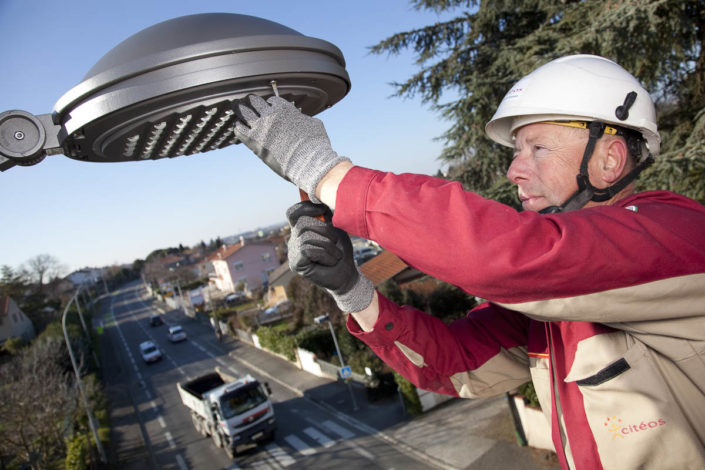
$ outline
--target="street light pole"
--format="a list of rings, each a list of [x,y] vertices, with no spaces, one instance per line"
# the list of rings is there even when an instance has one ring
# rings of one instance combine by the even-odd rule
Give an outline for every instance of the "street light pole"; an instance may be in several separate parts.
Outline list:
[[[101,462],[107,463],[107,458],[103,447],[98,435],[95,423],[95,419],[93,416],[84,390],[82,381],[66,328],[66,317],[70,306],[72,302],[76,301],[78,306],[77,297],[80,289],[76,292],[65,308],[62,317],[62,327],[71,362],[75,375],[82,401],[88,418],[88,422],[96,443],[96,446],[100,455]]]
[[[328,320],[328,325],[332,335],[339,360],[340,364],[341,364],[341,368],[345,367],[345,366],[341,352],[337,341],[337,337],[335,333],[334,329],[330,320]]]
[[[336,335],[328,314],[316,317],[314,320],[317,324],[321,324],[322,322],[327,321],[334,343],[341,367],[342,368],[346,367],[343,358],[342,354],[339,347]],[[350,393],[353,405],[353,410],[357,412],[358,408],[351,384],[347,380],[347,385]]]

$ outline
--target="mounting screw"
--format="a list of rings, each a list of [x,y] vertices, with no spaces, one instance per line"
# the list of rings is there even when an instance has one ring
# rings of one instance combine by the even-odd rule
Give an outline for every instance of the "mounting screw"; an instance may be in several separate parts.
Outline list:
[[[25,136],[25,134],[21,131],[17,131],[14,133],[14,137],[18,140],[23,140]]]

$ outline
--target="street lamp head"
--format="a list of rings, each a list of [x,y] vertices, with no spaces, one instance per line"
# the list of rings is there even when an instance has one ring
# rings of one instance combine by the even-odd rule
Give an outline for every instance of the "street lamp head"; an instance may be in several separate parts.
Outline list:
[[[317,324],[322,324],[325,322],[330,321],[329,315],[327,314],[319,316],[318,316],[314,318],[314,322]]]
[[[81,83],[69,90],[57,101],[52,114],[37,116],[18,110],[0,112],[0,171],[16,165],[28,166],[38,163],[47,155],[62,153],[73,159],[96,162],[140,161],[195,154],[222,148],[237,143],[233,133],[234,117],[232,102],[252,93],[267,98],[275,94],[295,103],[307,115],[316,115],[341,100],[349,91],[351,86],[342,52],[331,43],[306,36],[280,24],[252,16],[224,13],[205,13],[175,18],[149,27],[124,40],[101,58],[88,72]]]

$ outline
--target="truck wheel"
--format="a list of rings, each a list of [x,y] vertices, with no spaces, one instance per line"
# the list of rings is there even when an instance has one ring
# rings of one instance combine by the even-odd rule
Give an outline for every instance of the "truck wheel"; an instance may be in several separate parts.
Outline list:
[[[211,435],[213,441],[218,448],[222,448],[223,446],[223,440],[220,434],[217,430],[214,430]]]

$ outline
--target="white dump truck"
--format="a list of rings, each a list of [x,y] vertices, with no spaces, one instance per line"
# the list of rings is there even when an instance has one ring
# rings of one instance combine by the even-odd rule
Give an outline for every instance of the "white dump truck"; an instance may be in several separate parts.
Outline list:
[[[234,458],[239,447],[273,440],[277,425],[272,404],[269,398],[271,391],[267,383],[263,385],[250,375],[238,378],[217,370],[177,385],[183,403],[190,409],[194,426],[204,437],[211,436],[216,446],[224,448],[230,458]]]

